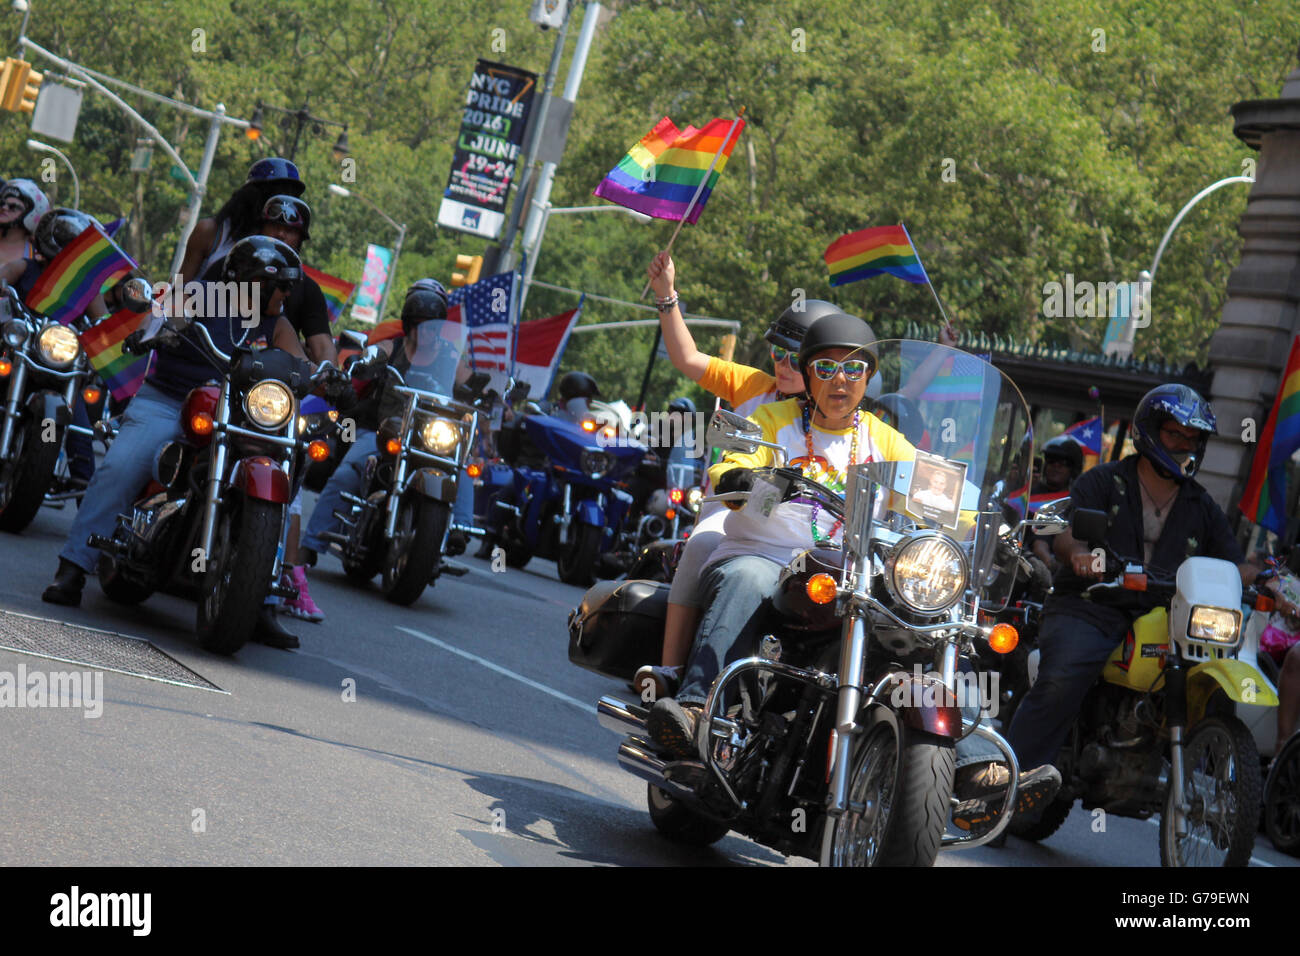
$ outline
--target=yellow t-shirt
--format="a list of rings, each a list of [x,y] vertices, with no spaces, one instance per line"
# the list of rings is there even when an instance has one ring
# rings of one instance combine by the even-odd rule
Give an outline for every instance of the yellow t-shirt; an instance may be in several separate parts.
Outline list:
[[[701,387],[725,401],[739,414],[749,417],[756,407],[776,399],[776,380],[774,376],[759,369],[723,360],[717,357],[710,357],[708,367],[698,383]]]
[[[800,403],[794,399],[762,405],[749,417],[763,428],[762,439],[785,448],[787,466],[799,468],[806,476],[834,488],[843,485],[853,443],[853,428],[831,431],[812,425],[813,460],[809,460]],[[709,565],[735,555],[760,555],[783,565],[790,560],[792,552],[814,546],[811,525],[814,506],[800,502],[786,502],[777,506],[768,517],[748,513],[748,508],[729,514],[724,527],[724,537],[709,559]],[[915,460],[915,448],[898,432],[874,416],[863,411],[858,424],[856,463]],[[727,453],[724,460],[710,469],[710,480],[714,487],[722,475],[735,467],[760,468],[776,464],[771,448],[759,447],[754,454]],[[839,538],[828,534],[834,524],[823,511],[818,518],[818,528],[822,538]]]

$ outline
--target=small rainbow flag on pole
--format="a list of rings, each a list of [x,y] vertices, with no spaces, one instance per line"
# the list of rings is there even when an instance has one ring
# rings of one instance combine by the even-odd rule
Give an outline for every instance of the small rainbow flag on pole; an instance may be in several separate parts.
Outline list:
[[[912,283],[925,284],[930,281],[904,227],[899,225],[868,228],[842,236],[827,247],[823,257],[829,270],[831,286],[837,286],[882,274],[889,274]]]
[[[92,366],[102,379],[115,399],[124,400],[134,395],[143,381],[148,367],[149,355],[137,356],[122,352],[122,341],[147,318],[147,313],[139,313],[124,309],[103,320],[78,336]]]
[[[636,143],[595,189],[594,195],[653,217],[695,224],[744,127],[744,120],[713,119],[700,130],[689,126],[682,132],[665,116],[653,129]]]
[[[1293,341],[1288,360],[1282,374],[1278,394],[1258,443],[1249,479],[1239,507],[1247,518],[1279,535],[1285,534],[1287,519],[1287,464],[1293,454],[1300,449],[1300,335]]]
[[[94,297],[108,283],[126,275],[136,268],[135,262],[93,224],[66,246],[44,269],[26,298],[29,307],[65,325],[73,322],[85,312]]]
[[[323,294],[330,317],[331,322],[337,321],[344,307],[351,297],[355,288],[355,284],[348,283],[341,279],[313,268],[304,264],[303,268],[304,274],[316,282]]]

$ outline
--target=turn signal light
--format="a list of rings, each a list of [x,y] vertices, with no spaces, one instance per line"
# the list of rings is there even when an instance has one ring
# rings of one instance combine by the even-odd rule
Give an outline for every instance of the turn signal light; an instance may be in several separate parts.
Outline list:
[[[396,455],[400,453],[401,449],[401,441],[396,438],[391,438],[386,441],[385,448],[386,452],[391,455]]]
[[[199,413],[191,417],[190,424],[191,431],[200,436],[210,435],[214,429],[214,425],[212,417],[206,413]]]
[[[584,419],[581,424],[582,429],[586,432],[591,433],[595,431],[597,427],[597,422],[593,419]]]
[[[665,515],[666,519],[670,521],[675,519],[676,515],[676,511],[672,508],[666,509]]]
[[[12,364],[8,359],[0,360],[0,377],[6,377],[10,375],[12,371]]]
[[[102,396],[102,392],[99,388],[92,386],[88,386],[82,390],[82,397],[85,403],[89,405],[97,404],[100,400]]]
[[[466,470],[467,474],[470,478],[478,478],[482,473],[482,469],[481,465],[475,463],[468,466]]]
[[[328,459],[330,452],[328,444],[320,440],[315,440],[308,444],[307,451],[308,455],[313,462],[321,462]]]
[[[1147,591],[1147,575],[1144,573],[1125,573],[1123,577],[1123,588],[1127,590],[1140,591]]]
[[[1272,596],[1261,592],[1256,597],[1254,605],[1255,610],[1266,612],[1272,612],[1276,606],[1276,601]]]
[[[837,583],[832,575],[822,572],[811,576],[804,587],[808,598],[814,603],[822,605],[831,603],[835,599],[837,592]]]
[[[681,488],[673,488],[669,493],[670,501],[676,504],[680,504],[684,498],[684,494]]]
[[[1018,646],[1018,633],[1013,624],[1003,622],[994,626],[989,635],[988,642],[991,649],[1000,654],[1008,654]]]

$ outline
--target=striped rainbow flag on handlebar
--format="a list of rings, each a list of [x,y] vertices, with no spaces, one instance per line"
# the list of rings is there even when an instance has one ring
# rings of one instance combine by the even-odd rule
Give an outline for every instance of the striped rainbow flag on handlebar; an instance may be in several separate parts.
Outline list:
[[[26,299],[28,307],[66,325],[76,321],[86,310],[95,296],[108,283],[124,277],[137,267],[133,260],[96,227],[92,225],[68,244],[43,270]]]
[[[141,322],[142,314],[123,309],[78,336],[92,366],[100,376],[115,399],[121,401],[134,395],[145,378],[149,362],[150,355],[137,356],[122,352],[122,342]]]

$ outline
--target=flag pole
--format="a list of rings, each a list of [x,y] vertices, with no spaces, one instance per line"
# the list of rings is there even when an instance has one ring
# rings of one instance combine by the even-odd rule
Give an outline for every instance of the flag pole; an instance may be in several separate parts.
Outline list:
[[[917,249],[911,239],[905,224],[900,221],[900,225],[903,229],[909,243],[926,279],[926,284],[930,288],[946,325],[952,325],[951,321],[945,311],[932,281],[928,275]]]
[[[717,163],[727,146],[746,109],[742,106],[714,156],[705,174],[698,185],[686,209],[678,223],[664,251],[670,252],[675,240],[689,217],[697,202]],[[644,299],[651,287],[648,279],[639,298]]]

